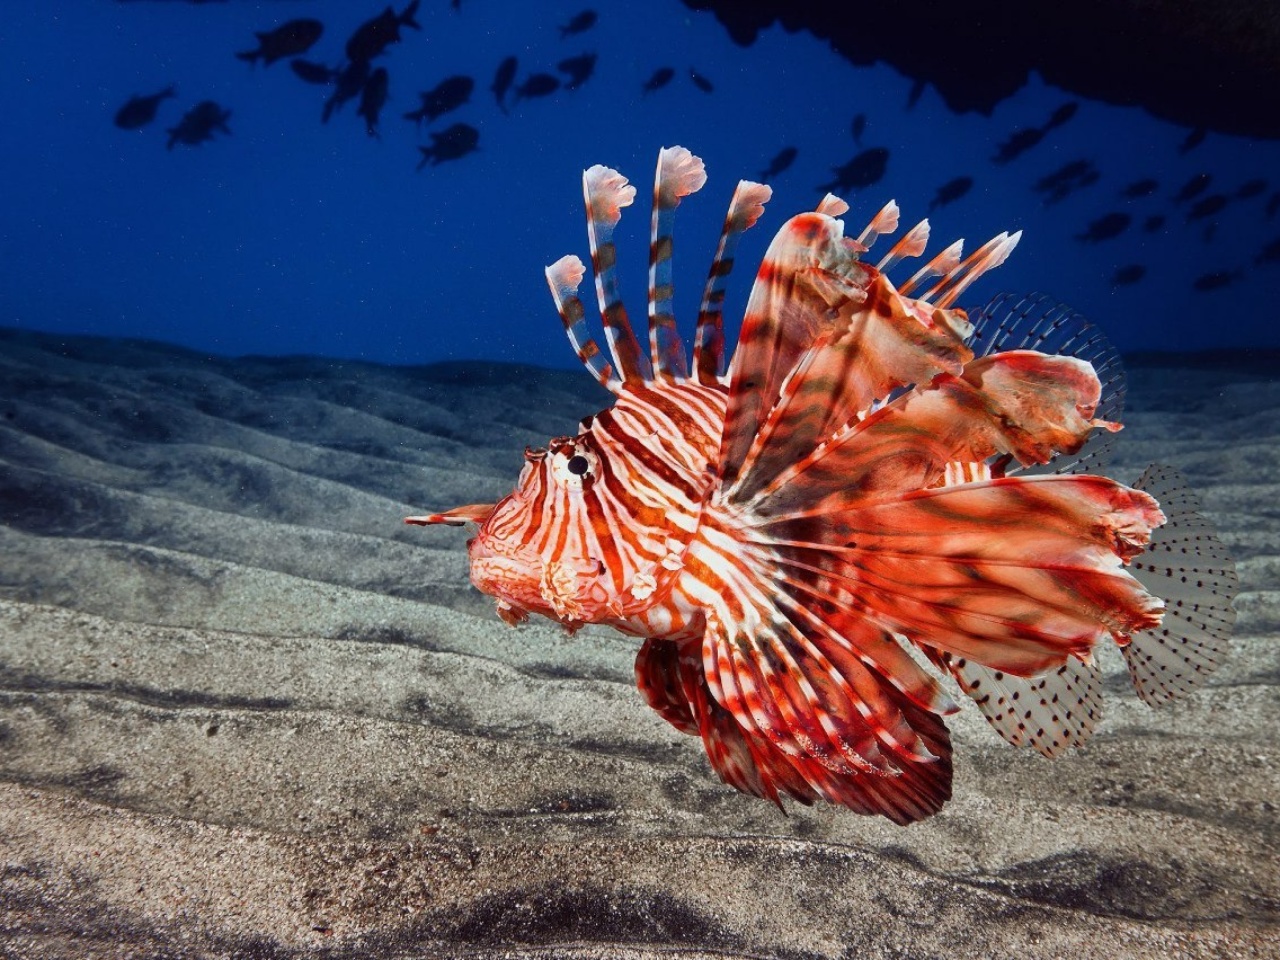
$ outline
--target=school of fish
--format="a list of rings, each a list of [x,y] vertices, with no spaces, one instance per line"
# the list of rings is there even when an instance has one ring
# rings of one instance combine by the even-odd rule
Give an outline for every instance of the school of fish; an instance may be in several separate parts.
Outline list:
[[[1097,474],[1124,401],[1118,359],[1095,330],[1069,312],[1036,299],[998,298],[973,321],[955,303],[970,284],[1005,260],[1021,234],[1000,234],[965,258],[957,241],[897,285],[887,275],[901,260],[922,256],[930,235],[927,219],[906,232],[874,266],[863,258],[878,238],[898,230],[898,207],[890,201],[855,238],[845,233],[846,203],[833,195],[782,225],[758,269],[732,362],[725,366],[722,306],[738,240],[762,215],[770,187],[742,180],[733,195],[687,353],[673,315],[672,232],[677,205],[705,184],[704,163],[683,147],[660,151],[653,196],[647,338],[637,337],[620,297],[612,231],[637,192],[618,171],[595,165],[583,173],[589,239],[608,357],[589,333],[579,289],[587,269],[575,255],[556,261],[545,273],[571,343],[590,373],[616,396],[612,407],[582,421],[580,432],[529,450],[515,490],[503,500],[407,518],[409,524],[479,524],[468,546],[472,581],[514,626],[535,612],[574,630],[590,622],[642,638],[635,677],[647,702],[677,729],[700,737],[719,778],[740,790],[772,800],[825,801],[906,824],[935,814],[952,795],[952,749],[944,718],[960,708],[929,668],[953,679],[1003,738],[1053,757],[1088,740],[1101,715],[1101,676],[1092,654],[1104,639],[1120,646],[1139,697],[1155,705],[1192,690],[1224,657],[1234,620],[1235,567],[1181,479],[1168,468],[1152,467],[1133,488]]]

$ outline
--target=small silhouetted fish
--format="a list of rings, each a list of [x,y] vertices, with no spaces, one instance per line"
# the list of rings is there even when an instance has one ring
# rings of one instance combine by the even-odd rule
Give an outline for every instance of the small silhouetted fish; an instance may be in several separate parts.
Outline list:
[[[1242,200],[1249,199],[1260,195],[1265,192],[1267,185],[1267,181],[1260,178],[1256,178],[1247,181],[1237,189],[1233,198]]]
[[[474,81],[471,77],[463,75],[455,75],[445,79],[430,90],[419,93],[421,106],[418,110],[405,113],[405,117],[420,124],[424,121],[430,122],[468,102],[474,88]]]
[[[1113,212],[1090,222],[1087,229],[1084,233],[1076,235],[1076,239],[1082,242],[1098,242],[1114,238],[1124,232],[1131,223],[1131,218],[1129,214],[1120,212]]]
[[[474,127],[465,123],[455,123],[443,131],[430,134],[433,144],[428,147],[418,147],[423,157],[416,169],[420,170],[429,163],[434,166],[446,161],[456,160],[478,149],[479,131]]]
[[[361,94],[371,72],[370,63],[366,60],[350,61],[336,78],[335,88],[326,103],[322,113],[322,122],[327,123],[334,111],[350,100]]]
[[[1191,206],[1186,217],[1188,222],[1213,216],[1225,208],[1229,201],[1227,197],[1221,194],[1214,194],[1201,199]]]
[[[959,176],[947,182],[939,188],[929,206],[929,212],[947,205],[961,198],[969,192],[973,185],[973,178],[966,176]]]
[[[178,125],[168,130],[169,137],[167,148],[171,149],[177,142],[193,146],[212,139],[214,130],[218,130],[226,134],[232,134],[226,123],[231,114],[229,110],[225,110],[213,101],[202,101],[185,113]]]
[[[1145,266],[1138,264],[1130,264],[1120,268],[1112,275],[1112,284],[1116,286],[1130,285],[1138,282],[1145,276],[1146,270]]]
[[[1180,154],[1185,154],[1203,142],[1207,132],[1205,128],[1196,128],[1190,132],[1182,142],[1178,149]]]
[[[851,123],[851,132],[856,145],[861,146],[862,137],[865,131],[867,119],[865,114],[861,113],[854,117]]]
[[[1129,184],[1121,191],[1121,195],[1127,199],[1136,199],[1148,196],[1154,192],[1159,186],[1158,181],[1152,178],[1145,178]]]
[[[711,81],[691,68],[689,72],[690,78],[694,85],[704,92],[709,94],[714,92],[714,86]]]
[[[497,69],[490,89],[494,93],[496,102],[503,112],[507,112],[507,107],[505,103],[505,97],[513,82],[516,74],[518,62],[516,56],[508,56],[502,61]]]
[[[574,35],[582,33],[594,26],[598,19],[596,11],[588,9],[577,14],[567,23],[559,28],[561,39]]]
[[[1265,206],[1265,212],[1268,219],[1273,218],[1277,212],[1280,212],[1280,191],[1277,191],[1269,198]]]
[[[328,85],[338,78],[339,72],[324,65],[302,59],[295,59],[290,62],[290,67],[297,76],[306,82],[319,85]]]
[[[1036,181],[1033,188],[1043,195],[1043,202],[1046,206],[1058,203],[1074,192],[1091,185],[1099,179],[1100,175],[1090,160],[1081,158],[1067,163],[1053,172],[1042,177]]]
[[[999,164],[1005,164],[1010,162],[1039,143],[1043,139],[1044,131],[1040,128],[1026,128],[1014,132],[1011,136],[999,145],[996,155],[992,158],[992,162]]]
[[[562,60],[557,65],[557,69],[566,74],[570,78],[564,85],[565,89],[572,90],[577,89],[593,75],[598,56],[594,53],[585,53],[580,55]]]
[[[172,85],[153,95],[131,97],[117,112],[114,118],[115,125],[123,129],[133,130],[143,127],[155,118],[159,105],[162,100],[176,96],[176,89]]]
[[[879,181],[886,173],[889,150],[882,147],[866,149],[841,167],[832,168],[837,177],[828,184],[818,187],[819,191],[828,192],[853,190],[869,186]]]
[[[798,151],[794,146],[787,146],[780,151],[770,162],[766,170],[761,173],[757,179],[763,182],[767,182],[782,173],[789,168],[797,157]]]
[[[1051,173],[1045,175],[1035,182],[1034,189],[1040,192],[1048,192],[1064,184],[1073,184],[1085,176],[1094,169],[1092,162],[1088,159],[1080,158],[1069,162]]]
[[[1173,199],[1175,203],[1185,202],[1201,194],[1209,185],[1211,178],[1208,173],[1199,173],[1188,180]]]
[[[1143,226],[1144,231],[1149,233],[1158,231],[1165,225],[1166,219],[1164,215],[1158,214],[1149,215],[1144,221]]]
[[[515,88],[515,98],[517,102],[521,99],[541,97],[549,95],[559,89],[561,85],[560,80],[553,75],[545,73],[536,73],[531,75],[520,85]]]
[[[674,78],[674,70],[669,67],[663,67],[656,70],[644,84],[642,88],[642,93],[647,94],[655,91],[667,85]]]
[[[400,14],[396,14],[391,6],[386,7],[383,12],[359,26],[348,40],[345,48],[347,56],[351,61],[370,61],[379,55],[391,44],[401,41],[401,27],[407,27],[421,31],[421,26],[414,18],[421,0],[412,0]]]
[[[1192,285],[1195,290],[1202,292],[1214,291],[1225,287],[1237,281],[1241,275],[1235,271],[1218,271],[1204,274],[1196,278]]]
[[[1072,101],[1064,104],[1055,110],[1043,128],[1044,132],[1060,127],[1073,118],[1078,110],[1079,106],[1078,102]]]
[[[256,50],[235,53],[235,57],[253,64],[260,58],[267,67],[277,60],[300,55],[312,47],[323,33],[323,23],[314,19],[304,18],[289,21],[273,30],[264,32],[254,32],[259,44]]]
[[[909,92],[905,107],[905,111],[911,111],[918,103],[926,88],[926,82],[922,80],[917,80],[913,84]]]
[[[377,127],[381,110],[388,99],[389,75],[385,68],[380,67],[372,72],[362,89],[360,102],[357,114],[365,119],[367,134],[372,137],[378,137]]]
[[[1254,263],[1259,266],[1266,264],[1275,264],[1280,263],[1280,237],[1277,237],[1265,246],[1262,250],[1256,257]]]

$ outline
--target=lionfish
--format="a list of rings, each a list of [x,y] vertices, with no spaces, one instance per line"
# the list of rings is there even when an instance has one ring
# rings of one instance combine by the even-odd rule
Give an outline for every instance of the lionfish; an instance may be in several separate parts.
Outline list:
[[[1087,740],[1100,719],[1101,678],[1092,651],[1107,636],[1120,646],[1139,697],[1156,705],[1192,690],[1222,659],[1231,632],[1236,578],[1230,559],[1180,478],[1168,468],[1151,467],[1134,488],[1086,471],[1100,463],[1124,399],[1118,357],[1096,330],[1066,309],[1036,298],[999,297],[972,322],[954,303],[969,285],[1005,259],[1021,235],[1000,234],[964,259],[957,241],[896,287],[885,271],[926,249],[928,220],[909,230],[874,267],[862,259],[879,236],[898,229],[898,207],[890,201],[854,240],[843,232],[847,203],[831,195],[781,227],[759,268],[730,366],[724,364],[723,300],[738,240],[762,215],[771,188],[744,179],[733,195],[702,300],[690,359],[673,318],[672,227],[678,202],[705,185],[704,163],[682,147],[659,154],[652,212],[647,346],[637,338],[620,297],[612,232],[636,191],[619,172],[597,164],[583,173],[596,292],[611,361],[589,334],[578,289],[586,273],[581,259],[567,255],[545,271],[570,342],[589,372],[616,397],[612,407],[582,421],[580,432],[528,450],[515,491],[502,500],[406,519],[410,524],[479,524],[468,546],[471,579],[512,626],[536,612],[573,630],[592,622],[644,638],[634,665],[638,686],[652,708],[677,729],[698,736],[722,781],[775,803],[825,801],[906,824],[936,813],[951,796],[951,744],[943,718],[960,709],[926,666],[953,677],[1003,739],[1052,757]]]

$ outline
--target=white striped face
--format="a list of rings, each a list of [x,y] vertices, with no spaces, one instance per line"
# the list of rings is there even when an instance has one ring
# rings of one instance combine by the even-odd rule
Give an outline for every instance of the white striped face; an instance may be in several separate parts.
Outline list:
[[[707,465],[717,451],[724,410],[724,389],[685,384],[653,386],[623,392],[614,407],[586,420],[579,436],[554,438],[545,449],[526,450],[526,463],[514,492],[498,504],[469,546],[472,583],[498,600],[500,611],[508,621],[521,619],[532,611],[570,625],[615,621],[638,616],[668,597],[698,523],[711,480]]]

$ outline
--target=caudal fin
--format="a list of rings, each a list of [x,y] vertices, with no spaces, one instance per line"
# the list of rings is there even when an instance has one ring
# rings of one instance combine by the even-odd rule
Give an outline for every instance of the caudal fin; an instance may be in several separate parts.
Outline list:
[[[1234,563],[1210,522],[1202,515],[1199,501],[1176,470],[1165,465],[1151,465],[1134,485],[1157,498],[1168,521],[1153,532],[1146,550],[1129,565],[1133,574],[1150,592],[1165,601],[1164,617],[1159,627],[1134,633],[1122,650],[1135,689],[1143,701],[1154,706],[1176,699],[1196,689],[1226,656],[1236,617],[1233,601],[1240,588]]]

